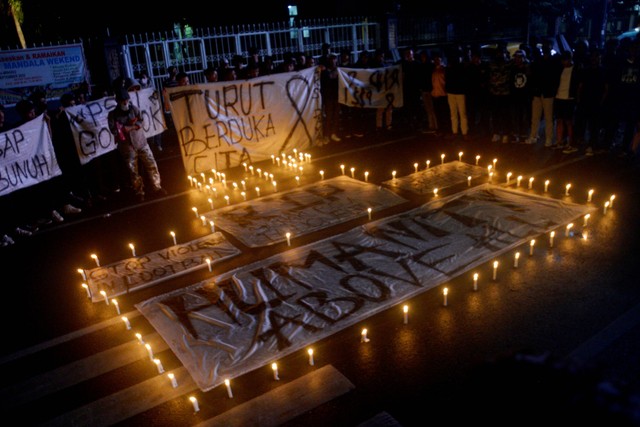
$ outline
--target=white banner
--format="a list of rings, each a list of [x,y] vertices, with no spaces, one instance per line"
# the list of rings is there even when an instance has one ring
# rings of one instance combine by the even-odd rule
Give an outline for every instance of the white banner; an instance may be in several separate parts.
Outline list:
[[[347,68],[339,67],[339,102],[350,107],[373,108],[385,108],[389,107],[398,108],[403,106],[402,76],[400,64],[388,67],[368,69]]]
[[[104,297],[99,292],[104,291],[109,298],[128,293],[152,286],[171,278],[202,268],[208,268],[207,258],[213,266],[225,259],[238,255],[241,251],[227,241],[222,233],[217,232],[197,239],[176,245],[157,251],[144,254],[97,267],[84,270],[86,281],[90,291],[92,302],[103,301]]]
[[[384,186],[417,194],[433,194],[434,189],[442,189],[456,185],[466,181],[470,176],[473,180],[468,183],[475,185],[477,179],[488,175],[486,168],[469,164],[459,161],[453,161],[451,162],[439,163],[434,166],[430,164],[427,169],[425,164],[421,165],[424,169],[407,176],[393,178],[382,183]]]
[[[113,150],[117,147],[114,136],[109,130],[107,120],[108,113],[117,106],[115,98],[111,96],[88,102],[84,104],[65,108],[73,133],[77,150],[81,163],[85,164],[97,157]],[[142,127],[147,138],[162,133],[166,128],[161,99],[158,92],[151,87],[137,91],[129,92],[131,99],[131,103],[140,109],[143,118]]]
[[[20,126],[0,134],[0,196],[46,181],[61,174],[52,143],[49,129],[43,114],[36,118]]]
[[[282,152],[289,152],[296,148],[302,152],[313,145],[320,132],[321,120],[321,105],[319,75],[314,67],[299,72],[281,73],[245,80],[180,86],[167,89],[171,105],[171,113],[177,132],[187,175],[195,175],[215,169],[222,170],[240,165],[244,162],[250,163],[265,160]]]
[[[460,193],[434,201],[407,212],[362,226],[324,240],[291,250],[234,270],[215,278],[144,301],[136,306],[163,338],[190,373],[200,388],[207,391],[231,379],[268,364],[464,273],[542,234],[559,227],[593,210],[593,208],[485,184]]]
[[[276,244],[285,240],[287,231],[294,238],[324,228],[368,215],[368,207],[374,212],[408,201],[386,189],[379,188],[379,186],[350,178],[346,176],[338,176],[285,192],[275,194],[254,200],[216,209],[203,215],[209,220],[213,220],[217,226],[230,233],[247,246],[254,247]]]

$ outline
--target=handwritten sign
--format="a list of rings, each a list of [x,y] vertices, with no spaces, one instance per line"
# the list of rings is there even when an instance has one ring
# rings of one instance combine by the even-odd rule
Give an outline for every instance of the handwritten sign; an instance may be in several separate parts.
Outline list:
[[[403,107],[402,76],[400,65],[396,65],[387,67],[370,69],[362,69],[339,67],[339,102],[350,107],[371,108]]]
[[[81,163],[85,164],[97,157],[113,150],[117,147],[114,136],[109,130],[107,120],[108,113],[118,105],[113,97],[105,97],[98,100],[88,102],[84,104],[69,107],[65,109],[72,131]],[[147,138],[166,131],[166,126],[161,102],[158,92],[151,87],[137,91],[129,92],[132,104],[137,106],[141,111],[143,120],[142,127]]]
[[[62,174],[59,166],[54,151],[48,126],[44,119],[44,114],[20,126],[0,134],[0,196],[46,181]]]
[[[159,283],[170,278],[199,269],[209,267],[205,261],[208,257],[213,264],[241,253],[221,233],[217,232],[195,240],[136,257],[122,260],[108,265],[86,270],[87,283],[91,291],[92,302],[103,301],[100,291],[105,291],[109,298],[139,290]]]
[[[296,149],[303,151],[312,146],[320,134],[321,118],[322,114],[318,72],[311,68],[299,72],[281,73],[246,80],[201,84],[168,88],[172,116],[177,131],[186,173],[190,175],[195,175],[215,169],[222,170],[240,165],[244,162],[249,163],[270,159],[271,155]]]
[[[276,255],[191,286],[149,299],[136,306],[166,341],[202,390],[207,391],[221,384],[225,378],[234,378],[279,359],[463,273],[537,236],[583,215],[592,208],[485,184],[430,203],[404,213],[359,227],[339,235]]]
[[[416,173],[394,179],[383,181],[383,185],[390,188],[408,191],[417,194],[432,194],[434,188],[442,189],[456,185],[466,181],[469,176],[476,179],[487,175],[487,169],[482,167],[458,161],[453,161],[442,164],[438,164],[427,169],[425,164],[421,165],[424,169]]]

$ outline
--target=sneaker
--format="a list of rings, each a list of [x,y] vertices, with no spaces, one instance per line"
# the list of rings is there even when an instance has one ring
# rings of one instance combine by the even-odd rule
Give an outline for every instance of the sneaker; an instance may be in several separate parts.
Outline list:
[[[27,237],[32,236],[33,233],[32,232],[27,230],[20,227],[16,227],[14,231],[15,235],[19,236],[20,237]]]
[[[570,154],[578,151],[578,148],[577,148],[573,146],[568,145],[563,149],[562,153],[566,154]]]
[[[64,219],[60,214],[60,213],[55,210],[53,210],[51,214],[52,219],[56,222],[60,222],[59,223],[64,221]]]
[[[500,140],[500,135],[496,134],[494,134],[491,141],[494,142],[499,142]]]
[[[11,237],[5,234],[0,240],[0,246],[3,247],[5,247],[14,244],[15,242]]]
[[[63,206],[62,211],[63,214],[78,214],[82,212],[82,209],[76,207],[70,204],[67,204]]]
[[[334,133],[333,135],[332,133],[330,138],[332,141],[339,142],[342,140],[342,139]]]
[[[546,141],[544,145],[546,147],[552,147],[553,145],[552,141]]]
[[[509,143],[509,137],[507,135],[503,135],[505,136],[502,136],[502,143],[504,144]]]
[[[525,144],[535,144],[537,142],[537,138],[533,137],[528,137],[530,138],[526,138],[524,141]]]
[[[585,155],[588,156],[592,156],[594,155],[594,151],[593,151],[592,147],[587,147],[585,151]]]

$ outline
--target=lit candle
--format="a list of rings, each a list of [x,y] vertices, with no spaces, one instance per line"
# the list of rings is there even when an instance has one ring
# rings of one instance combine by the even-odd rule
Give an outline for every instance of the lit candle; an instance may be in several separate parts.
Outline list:
[[[175,245],[177,245],[176,235],[174,231],[170,231],[170,234],[172,238],[174,246]]]
[[[134,257],[136,257],[136,253],[135,248],[133,244],[134,243],[129,243],[128,245],[131,250],[133,258]]]
[[[260,197],[260,189],[259,187],[255,187],[255,191],[256,191],[258,197]]]
[[[297,185],[301,184],[300,183],[300,178],[299,176],[295,176],[296,184]]]
[[[83,280],[87,280],[87,278],[86,274],[83,269],[79,268],[78,267],[77,272],[82,276]]]
[[[249,166],[249,169],[252,176],[254,175],[254,168],[251,164],[251,166]]]
[[[470,176],[467,177],[468,187],[472,186],[471,185],[471,181],[472,177]]]
[[[448,288],[445,287],[443,290],[444,304],[442,305],[447,306],[447,300],[448,292]]]
[[[90,257],[93,258],[95,262],[98,267],[100,266],[100,262],[99,259],[96,254],[91,254]]]
[[[396,179],[396,175],[397,173],[394,169],[392,172],[392,179],[396,180],[394,179]]]
[[[199,218],[199,216],[197,207],[193,207],[191,208],[194,213],[195,217],[198,218]]]
[[[225,195],[224,198],[226,201],[227,205],[230,205],[230,197],[227,195]]]
[[[571,228],[573,227],[573,223],[570,223],[566,226],[565,237],[569,237]]]
[[[438,194],[438,188],[434,188],[433,190],[434,196],[437,196]]]
[[[271,365],[271,366],[273,373],[274,380],[278,381],[279,380],[280,380],[278,373],[278,366],[276,362],[273,362]]]
[[[544,186],[544,191],[545,193],[548,192],[548,188],[550,181],[548,180],[546,180]]]
[[[164,368],[160,360],[161,359],[155,358],[154,357],[153,362],[156,364],[159,375],[160,374],[164,373]]]
[[[272,164],[275,164],[275,156],[273,153],[271,156],[272,160]]]
[[[445,154],[443,154],[445,153],[441,154],[441,164],[445,164],[444,163]]]
[[[489,182],[493,181],[492,180],[492,178],[494,174],[495,173],[491,172],[489,174]]]
[[[494,158],[492,162],[493,162],[493,168],[496,169],[497,158]]]
[[[510,183],[510,178],[512,175],[511,171],[510,173],[509,171],[506,176],[506,184],[509,185]]]
[[[372,218],[372,208],[369,207],[367,210],[368,214],[368,219],[371,220]]]
[[[583,230],[582,235],[583,239],[586,240],[588,239],[588,232],[587,230]]]
[[[210,228],[212,233],[215,233],[215,226],[214,221],[210,220],[209,222]]]
[[[241,195],[245,201],[247,200],[246,197],[246,192],[242,191],[241,194]]]
[[[584,220],[583,227],[587,227],[588,221],[589,217],[590,219],[590,214],[586,214],[584,217]]]
[[[566,185],[565,190],[565,196],[569,196],[569,191],[571,187],[571,184],[570,183]]]
[[[535,239],[532,239],[530,242],[530,248],[529,255],[532,256],[533,256],[535,241]]]
[[[137,339],[139,344],[145,344],[145,341],[143,339],[141,334],[139,333],[135,333],[135,335]]]
[[[203,215],[201,215],[200,218],[203,226],[206,226],[207,225],[207,221],[205,216]]]
[[[309,356],[308,362],[310,366],[314,366],[314,355],[313,357],[314,352],[312,348],[309,348],[307,351],[307,352]]]
[[[404,324],[408,324],[408,305],[404,305],[403,308],[403,322]]]
[[[610,198],[610,203],[609,207],[612,208],[613,208],[613,203],[616,196],[615,195],[611,195]]]
[[[170,373],[167,375],[170,380],[171,384],[173,388],[177,388],[178,386],[175,376],[173,373]]]
[[[291,234],[292,233],[288,232],[284,235],[286,236],[287,244],[289,246],[291,246]]]
[[[345,173],[345,165],[343,164],[341,164],[340,167],[342,175],[346,174]]]
[[[368,332],[366,328],[363,328],[361,332],[361,342],[365,343],[370,341],[370,340],[367,335]]]
[[[194,412],[199,412],[200,409],[199,408],[198,402],[196,398],[197,397],[191,396],[190,395],[189,399],[192,403],[194,410]]]
[[[212,272],[212,265],[211,260],[210,258],[206,258],[205,260],[208,266],[209,273],[210,272]]]
[[[414,170],[416,174],[418,171],[418,163],[414,163]]]
[[[369,173],[370,172],[366,171],[364,173],[365,182],[368,182],[368,177]]]
[[[246,182],[243,180],[241,180],[241,183],[243,190],[247,191],[246,190]]]
[[[100,293],[103,297],[106,304],[107,305],[111,304],[109,302],[109,297],[108,299],[106,291],[102,290],[101,289]]]
[[[591,189],[588,191],[588,195],[587,202],[591,202],[592,200],[592,198],[594,191],[595,190]]]
[[[116,309],[118,315],[122,314],[120,312],[119,304],[117,300],[117,299],[113,298],[115,299],[112,299],[112,302]]]
[[[493,280],[496,280],[497,277],[498,261],[494,261],[493,264]]]
[[[514,258],[514,268],[516,268],[518,267],[518,263],[520,255],[520,252],[516,252]]]
[[[428,169],[430,166],[430,160],[426,160],[426,168]]]
[[[324,179],[324,172],[323,170],[319,170],[321,171],[319,172],[321,176],[321,179]]]
[[[208,201],[210,205],[210,209],[212,209],[213,211],[214,207],[213,200],[210,198],[208,198],[207,201]]]
[[[245,170],[245,172],[248,171],[247,167],[247,163],[245,162],[242,163],[242,164]],[[273,154],[272,157],[273,159]]]
[[[554,242],[555,231],[551,231],[549,237],[549,246],[553,248]]]
[[[534,177],[530,177],[529,180],[528,189],[532,189],[533,181],[534,181]]]
[[[493,167],[490,163],[487,167],[488,173],[491,173],[493,168]]]
[[[353,167],[350,168],[352,178],[355,178],[355,168]]]
[[[476,159],[475,165],[478,165],[479,164],[479,160],[481,157],[480,155],[476,155],[475,159]]]
[[[473,278],[473,287],[474,291],[477,291],[478,279],[478,273],[474,273]]]
[[[521,181],[523,178],[520,174],[517,178],[517,187],[519,187],[521,183]]]
[[[459,161],[463,160],[462,159],[463,153],[461,150],[458,154],[459,158]]]
[[[233,395],[232,390],[230,385],[230,381],[229,379],[225,379],[224,381],[225,387],[226,385],[227,394],[229,398],[233,398]]]
[[[190,183],[190,187],[191,186],[193,187],[194,184],[192,176],[188,175],[188,179]]]
[[[85,290],[87,295],[87,298],[91,299],[91,292],[88,285],[86,283],[82,283],[81,287],[82,286]]]
[[[131,325],[129,320],[126,316],[122,316],[121,318],[125,325],[127,330],[129,330],[131,329]]]
[[[607,208],[609,207],[610,203],[610,201],[607,201],[604,203],[603,214],[606,214],[607,212]]]
[[[145,346],[146,350],[147,348],[148,355],[151,361],[153,361],[154,357],[154,355],[151,347],[150,344],[146,343]]]

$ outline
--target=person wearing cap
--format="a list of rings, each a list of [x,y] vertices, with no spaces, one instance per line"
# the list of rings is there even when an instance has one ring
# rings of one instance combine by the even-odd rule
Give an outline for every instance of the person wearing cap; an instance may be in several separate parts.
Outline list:
[[[153,187],[152,194],[156,196],[167,194],[161,186],[161,179],[157,164],[142,127],[143,118],[139,108],[131,104],[129,92],[123,89],[116,92],[115,97],[117,104],[115,108],[108,113],[108,126],[116,141],[118,151],[122,157],[129,174],[130,184],[137,200],[142,202],[145,198],[144,181],[139,172],[139,160],[148,174],[150,183]]]

